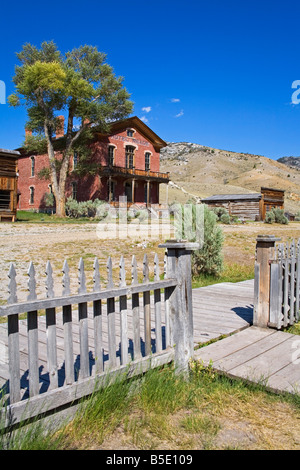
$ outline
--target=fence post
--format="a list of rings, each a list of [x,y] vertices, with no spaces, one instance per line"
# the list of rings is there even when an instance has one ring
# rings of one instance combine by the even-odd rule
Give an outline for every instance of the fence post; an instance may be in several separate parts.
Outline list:
[[[253,323],[254,326],[264,327],[268,327],[270,311],[270,266],[271,262],[274,258],[275,250],[275,241],[281,240],[273,235],[258,235],[256,241],[256,258],[255,281],[255,291]]]
[[[170,344],[175,346],[175,367],[178,372],[184,372],[188,371],[189,361],[193,356],[194,351],[193,330],[192,286],[191,277],[191,252],[199,248],[199,244],[191,242],[169,240],[158,246],[167,249],[166,270],[167,278],[175,278],[178,282],[177,286],[169,292],[170,338]]]

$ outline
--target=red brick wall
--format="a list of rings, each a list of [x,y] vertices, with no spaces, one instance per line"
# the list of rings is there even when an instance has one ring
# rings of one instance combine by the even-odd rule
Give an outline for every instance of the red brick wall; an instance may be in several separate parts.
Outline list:
[[[127,129],[117,134],[106,137],[102,137],[101,141],[94,143],[93,162],[97,162],[104,167],[108,164],[108,145],[115,145],[115,166],[125,167],[125,149],[126,145],[131,145],[135,147],[134,158],[134,168],[141,170],[145,170],[145,153],[150,151],[150,171],[159,171],[159,153],[156,152],[152,144],[146,140],[144,136],[137,131],[130,137],[127,136]],[[30,157],[24,157],[19,159],[18,166],[19,171],[18,188],[20,193],[19,200],[18,209],[46,209],[43,201],[45,194],[50,192],[49,188],[50,180],[39,179],[38,175],[41,170],[49,167],[48,159],[48,155],[39,155],[35,157],[35,176],[31,176],[31,161]],[[66,197],[72,196],[72,182],[77,181],[77,200],[82,201],[90,199],[107,199],[107,179],[88,175],[79,177],[72,172],[73,163],[71,160],[70,165],[70,173],[67,180],[66,189]],[[135,199],[140,202],[144,202],[144,181],[136,181],[135,186]],[[157,183],[151,183],[150,196],[150,203],[158,203],[158,194]],[[115,197],[118,201],[119,196],[124,194],[124,180],[119,180],[115,178],[116,184]],[[30,204],[30,186],[34,187],[34,204]]]
[[[38,178],[38,174],[43,168],[48,167],[48,155],[39,155],[35,157],[35,169],[34,176],[31,176],[31,157],[25,157],[18,159],[18,170],[19,174],[18,183],[19,200],[18,205],[18,209],[28,210],[31,209],[44,209],[43,199],[45,194],[50,192],[49,187],[50,181]],[[30,189],[31,185],[34,189],[34,204],[30,204]]]

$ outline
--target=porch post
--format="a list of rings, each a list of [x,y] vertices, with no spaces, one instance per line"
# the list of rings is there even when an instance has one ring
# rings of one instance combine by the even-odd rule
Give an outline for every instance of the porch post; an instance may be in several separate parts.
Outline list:
[[[166,272],[167,278],[172,278],[177,279],[178,283],[175,288],[170,288],[167,293],[169,304],[170,326],[170,346],[175,345],[175,367],[178,372],[188,372],[189,360],[194,356],[193,321],[192,292],[191,271],[191,252],[199,248],[199,244],[185,241],[178,241],[170,240],[165,243],[158,246],[166,249],[167,258],[166,263]]]
[[[275,250],[275,241],[281,240],[273,235],[258,235],[256,242],[256,252],[255,275],[254,309],[253,320],[253,325],[260,327],[268,327],[270,311],[270,266],[271,262],[274,258]]]
[[[151,181],[147,180],[147,206],[149,206],[150,196],[150,182]]]
[[[135,195],[135,179],[133,179],[132,182],[132,196],[131,200],[132,198],[132,203],[136,202],[135,201],[134,197]]]
[[[111,176],[109,176],[109,201],[107,202],[111,203]]]

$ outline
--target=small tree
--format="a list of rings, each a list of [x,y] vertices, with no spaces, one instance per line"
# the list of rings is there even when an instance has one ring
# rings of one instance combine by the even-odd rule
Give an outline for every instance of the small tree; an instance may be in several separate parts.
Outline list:
[[[203,211],[203,228],[200,232],[203,234],[202,247],[198,250],[192,252],[192,270],[194,275],[204,274],[207,275],[219,275],[223,268],[223,258],[222,254],[223,240],[223,233],[221,228],[217,223],[217,215],[205,205],[202,205]],[[175,232],[182,234],[182,237],[191,241],[197,241],[197,225],[196,221],[197,213],[195,204],[191,204],[192,210],[188,212],[188,217],[184,216],[185,207],[181,205],[177,204],[173,207],[174,212],[181,211],[181,216],[176,218],[175,219]],[[179,227],[180,231],[176,225],[178,222],[183,225]],[[184,222],[191,217],[187,224]]]
[[[80,148],[81,163],[86,162],[85,169],[95,171],[91,162],[88,162],[89,144],[93,136],[92,128],[96,127],[99,132],[107,132],[111,121],[121,119],[129,115],[132,110],[132,103],[129,99],[129,95],[122,83],[123,79],[115,76],[112,67],[105,63],[106,55],[98,51],[96,47],[85,45],[68,52],[64,55],[58,50],[56,45],[52,42],[42,42],[40,50],[30,44],[25,44],[21,52],[17,56],[21,64],[15,68],[15,75],[13,79],[17,91],[9,97],[9,103],[13,106],[25,105],[28,116],[27,128],[33,130],[33,135],[27,137],[24,144],[25,149],[29,152],[48,153],[50,170],[49,174],[56,203],[56,215],[65,216],[65,190],[70,158],[75,148]],[[66,129],[59,129],[64,132],[64,137],[59,155],[54,150],[55,133],[60,124],[58,114],[67,114]]]

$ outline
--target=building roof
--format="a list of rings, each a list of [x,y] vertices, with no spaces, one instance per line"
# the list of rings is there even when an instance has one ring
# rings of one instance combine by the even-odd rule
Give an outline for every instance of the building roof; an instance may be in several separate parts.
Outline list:
[[[225,201],[242,200],[257,200],[261,199],[262,195],[259,193],[251,193],[249,194],[224,194],[214,195],[201,200],[203,201],[202,202]]]
[[[0,147],[0,155],[16,157],[16,159],[19,155],[20,157],[20,152],[15,150],[1,149]]]

